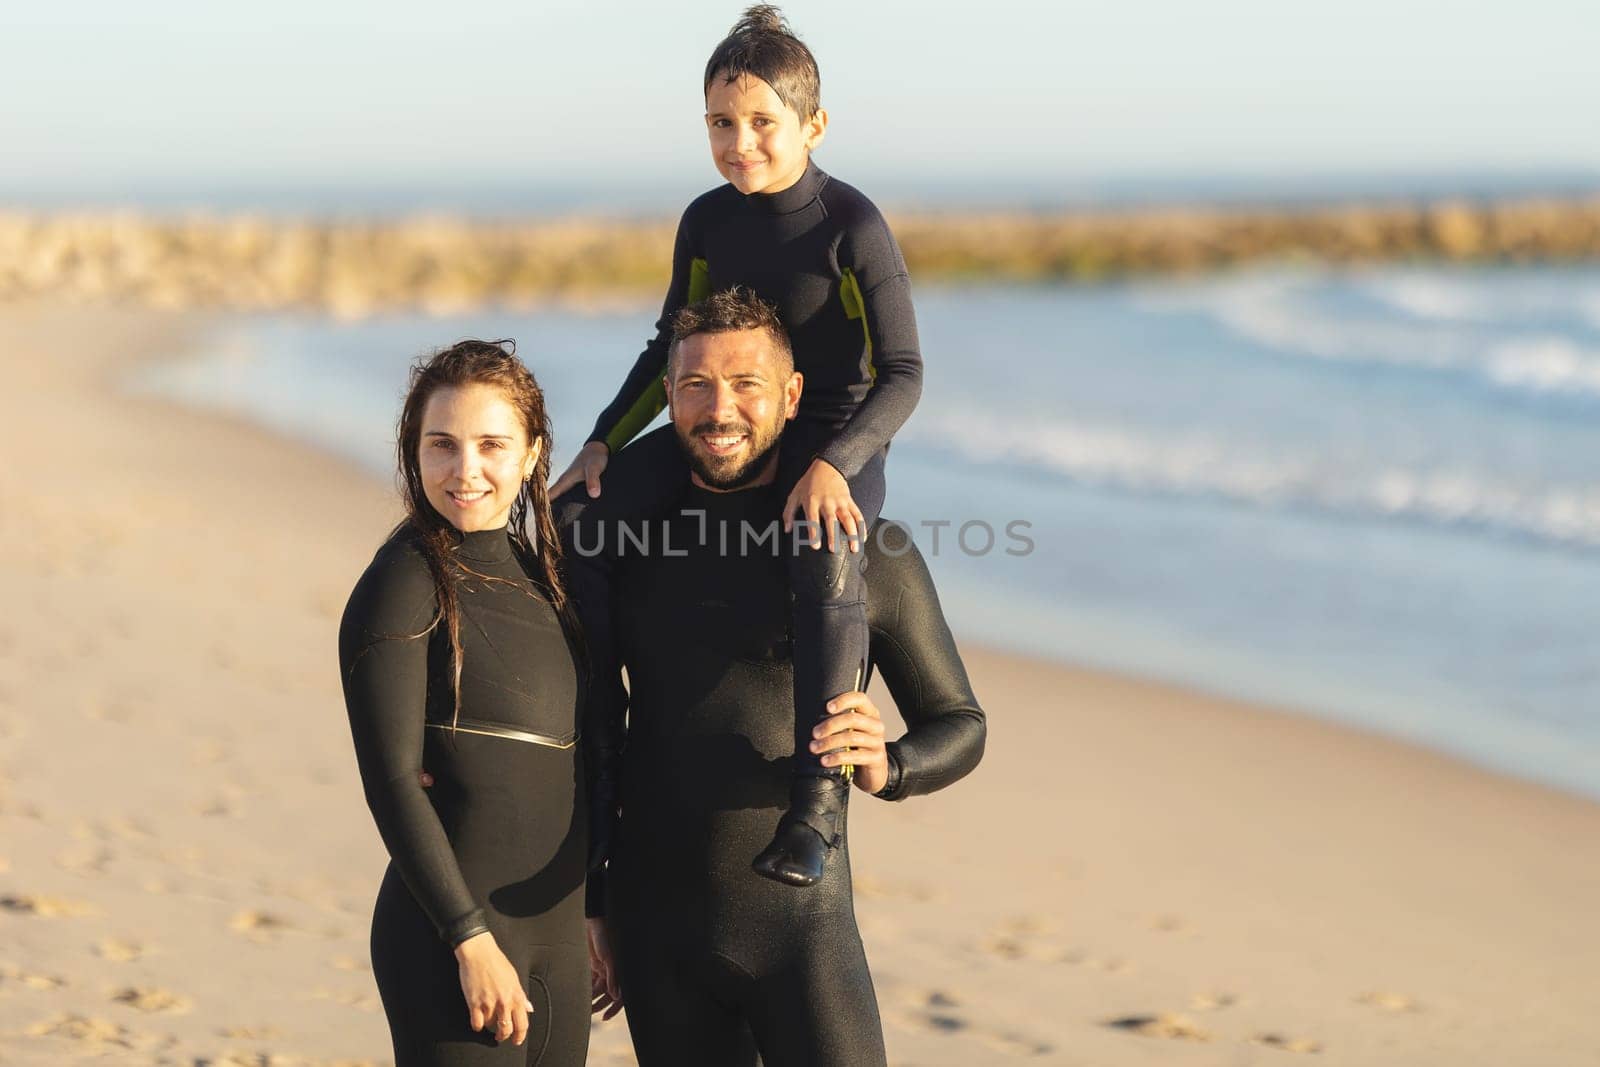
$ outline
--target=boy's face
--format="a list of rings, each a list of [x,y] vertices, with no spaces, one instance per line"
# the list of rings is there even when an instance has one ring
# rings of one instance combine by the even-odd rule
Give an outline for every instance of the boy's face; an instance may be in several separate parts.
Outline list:
[[[828,121],[824,109],[808,120],[803,122],[793,108],[783,102],[766,81],[746,75],[730,84],[720,74],[714,77],[706,96],[708,132],[713,159],[719,173],[743,194],[775,193],[794,185],[804,172],[809,154],[822,140]]]

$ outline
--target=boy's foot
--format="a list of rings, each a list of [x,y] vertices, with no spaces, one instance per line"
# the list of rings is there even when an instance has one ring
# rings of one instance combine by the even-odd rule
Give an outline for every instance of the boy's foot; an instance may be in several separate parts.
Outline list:
[[[803,776],[794,779],[791,788],[790,808],[782,818],[772,843],[753,861],[752,867],[757,873],[785,884],[801,887],[814,885],[821,879],[827,859],[840,837],[840,830],[850,786],[842,776],[811,777]]]

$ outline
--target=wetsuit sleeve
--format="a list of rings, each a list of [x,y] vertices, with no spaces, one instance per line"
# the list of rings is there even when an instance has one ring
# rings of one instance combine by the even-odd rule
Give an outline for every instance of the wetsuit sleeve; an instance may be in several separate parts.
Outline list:
[[[873,210],[857,223],[847,227],[840,242],[841,293],[847,316],[861,319],[874,383],[850,420],[819,455],[848,478],[853,478],[870,458],[886,447],[917,405],[922,392],[923,368],[908,273],[900,250],[884,219]]]
[[[904,526],[891,522],[886,528],[876,527],[868,540],[868,597],[872,660],[881,673],[908,728],[903,737],[886,745],[891,767],[891,782],[879,795],[894,800],[942,789],[968,774],[980,761],[986,741],[986,715],[978,704],[924,560]]]
[[[588,678],[584,688],[585,702],[580,711],[590,832],[586,894],[586,915],[591,918],[605,914],[606,873],[618,812],[622,756],[626,733],[627,692],[622,683],[613,624],[615,609],[612,593],[613,561],[596,549],[601,545],[599,525],[578,485],[556,502],[566,564],[568,591],[584,635]]]
[[[599,416],[586,442],[603,441],[614,454],[643,430],[666,405],[665,391],[662,383],[672,337],[671,326],[673,318],[682,307],[709,294],[709,282],[704,258],[697,258],[695,231],[695,205],[691,205],[681,218],[674,243],[671,277],[654,337],[648,341],[615,397]]]
[[[386,547],[358,583],[348,602],[339,631],[339,651],[347,711],[366,800],[395,868],[444,941],[453,946],[488,929],[483,910],[470,894],[442,825],[421,783],[428,675],[428,628],[436,611],[433,584],[425,563],[411,552],[393,545]]]

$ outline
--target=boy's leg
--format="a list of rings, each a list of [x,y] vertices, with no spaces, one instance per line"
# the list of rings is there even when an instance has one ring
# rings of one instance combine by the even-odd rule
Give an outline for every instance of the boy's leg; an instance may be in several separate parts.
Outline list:
[[[813,726],[827,715],[826,702],[863,684],[868,651],[864,546],[868,528],[876,521],[885,496],[884,457],[880,452],[847,484],[867,527],[859,531],[860,550],[852,552],[839,529],[835,552],[827,549],[825,531],[819,531],[823,547],[814,549],[802,543],[790,553],[789,574],[793,602],[795,742],[790,804],[772,844],[754,861],[755,870],[776,880],[805,887],[820,879],[828,851],[838,842],[849,787],[840,767],[825,767],[809,748]],[[811,446],[783,458],[783,483],[786,493],[811,461]]]

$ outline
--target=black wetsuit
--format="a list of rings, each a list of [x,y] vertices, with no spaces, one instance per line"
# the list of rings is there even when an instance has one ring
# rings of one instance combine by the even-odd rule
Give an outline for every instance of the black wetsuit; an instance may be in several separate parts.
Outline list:
[[[788,334],[804,387],[798,416],[783,436],[778,483],[787,492],[818,457],[842,473],[868,526],[875,522],[884,500],[886,447],[921,397],[922,366],[908,275],[901,252],[880,212],[862,193],[810,164],[795,185],[776,193],[744,195],[729,183],[705,193],[690,204],[681,220],[674,248],[672,276],[655,336],[641,353],[614,400],[598,418],[589,440],[605,442],[614,455],[662,409],[672,318],[680,308],[730,286],[745,286],[775,307]],[[794,595],[796,737],[807,735],[828,699],[851,688],[867,652],[865,589],[859,559],[803,549],[791,557],[790,582]],[[623,479],[608,470],[595,519],[602,524],[657,515],[671,499],[650,487],[678,485],[684,468],[676,443],[656,440],[633,456],[649,473],[628,479],[628,499],[611,488]],[[805,774],[826,773],[805,753],[795,771]]]
[[[578,674],[570,644],[555,613],[518,559],[504,528],[462,535],[456,552],[462,567],[492,580],[463,574],[459,597],[462,658],[457,728],[444,626],[429,628],[438,610],[434,581],[413,531],[403,527],[379,551],[352,593],[340,627],[339,648],[348,713],[366,797],[391,859],[375,904],[371,937],[373,968],[393,1038],[396,1066],[573,1065],[585,1062],[589,1029],[589,974],[583,913],[587,811],[577,747]],[[452,946],[487,929],[521,975],[535,1008],[523,1047],[471,1030]],[[425,765],[436,783],[425,791],[418,776]]]
[[[785,802],[793,744],[788,592],[784,562],[770,548],[739,550],[740,522],[770,527],[777,494],[772,488],[722,494],[689,488],[663,542],[648,556],[624,555],[614,576],[616,639],[632,692],[623,694],[615,664],[597,665],[590,731],[602,764],[622,747],[621,813],[608,870],[591,877],[591,911],[610,918],[630,1031],[641,1064],[747,1065],[760,1053],[764,1065],[883,1064],[885,1053],[876,1000],[854,917],[847,847],[843,844],[818,885],[799,891],[753,873],[749,857],[769,839],[775,815]],[[971,771],[981,756],[987,731],[922,558],[903,527],[887,523],[868,542],[873,657],[910,729],[888,748],[892,776],[881,796],[896,799],[941,788]],[[618,719],[627,705],[625,746]],[[725,552],[719,530],[730,530]]]

